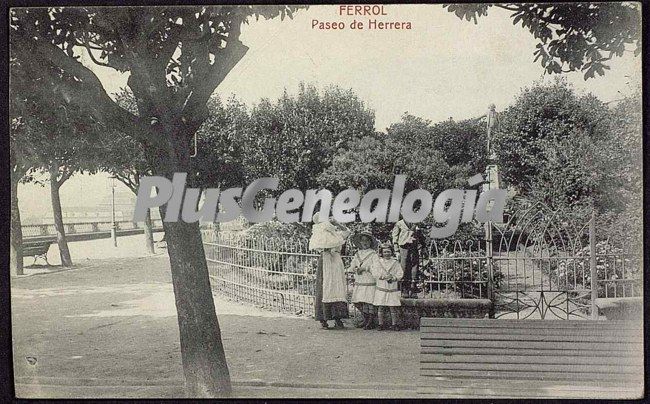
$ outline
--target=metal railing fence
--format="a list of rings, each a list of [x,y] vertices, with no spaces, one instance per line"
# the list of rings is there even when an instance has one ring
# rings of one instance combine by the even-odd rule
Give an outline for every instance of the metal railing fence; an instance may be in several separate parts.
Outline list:
[[[99,221],[97,222],[69,223],[64,223],[64,226],[66,234],[86,234],[91,233],[106,232],[112,229],[112,221]],[[22,225],[23,238],[46,236],[56,236],[56,229],[54,224],[43,224],[39,225]],[[117,230],[125,230],[140,229],[144,228],[144,223],[128,221],[116,221]],[[154,229],[162,229],[162,220],[157,219],[152,221]]]

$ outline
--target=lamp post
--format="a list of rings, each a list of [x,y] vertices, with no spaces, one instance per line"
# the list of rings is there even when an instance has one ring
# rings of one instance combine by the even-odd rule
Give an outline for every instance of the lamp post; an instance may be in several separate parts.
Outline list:
[[[112,222],[111,231],[111,236],[113,243],[114,247],[117,247],[117,226],[115,218],[115,181],[116,177],[114,175],[110,177],[111,193],[112,193],[111,202],[111,224]]]
[[[498,188],[498,179],[497,168],[494,162],[495,155],[492,149],[491,140],[492,132],[496,122],[496,108],[493,103],[488,107],[486,131],[487,129],[487,149],[488,163],[486,167],[486,181],[483,186],[484,191],[491,189],[494,180],[495,188]],[[490,319],[494,317],[494,294],[493,271],[493,251],[492,228],[492,221],[486,221],[484,226],[486,245],[486,250],[488,277],[488,299],[493,301],[491,312],[489,314]]]

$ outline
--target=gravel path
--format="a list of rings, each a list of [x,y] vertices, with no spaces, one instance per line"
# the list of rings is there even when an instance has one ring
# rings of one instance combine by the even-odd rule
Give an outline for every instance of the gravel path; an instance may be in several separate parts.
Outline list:
[[[153,396],[173,396],[182,390],[182,375],[175,308],[167,255],[84,260],[71,270],[12,279],[12,314],[15,376],[18,396],[60,397],[81,394],[86,397],[103,396],[141,397],[146,390]],[[413,331],[393,332],[366,331],[355,329],[336,331],[321,330],[317,322],[305,317],[293,317],[231,302],[214,295],[231,374],[241,397],[266,396],[316,397],[330,390],[333,396],[400,397],[414,393],[417,381],[419,344],[418,333]],[[134,386],[151,386],[143,390]]]

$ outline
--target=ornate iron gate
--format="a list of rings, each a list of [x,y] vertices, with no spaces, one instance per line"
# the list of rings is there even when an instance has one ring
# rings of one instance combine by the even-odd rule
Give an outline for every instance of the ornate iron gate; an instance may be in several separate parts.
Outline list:
[[[494,303],[496,318],[539,319],[551,318],[562,319],[589,318],[595,312],[594,305],[597,290],[592,282],[596,281],[595,265],[591,258],[595,258],[595,236],[594,217],[578,229],[573,227],[566,218],[540,203],[528,208],[515,212],[505,224],[492,224],[488,234],[492,236],[488,243],[493,248],[487,253],[491,280],[498,274],[500,278],[499,287],[493,287],[491,297]]]
[[[603,236],[596,242],[596,219],[594,215],[585,218],[580,226],[576,227],[571,224],[577,221],[574,217],[549,209],[546,205],[539,203],[513,213],[503,224],[485,224],[485,237],[463,242],[444,240],[433,240],[429,246],[427,257],[422,264],[424,298],[488,298],[494,302],[494,318],[537,319],[570,319],[594,317],[597,313],[595,302],[598,297],[639,296],[641,281],[640,257],[624,248],[614,247],[612,240]]]

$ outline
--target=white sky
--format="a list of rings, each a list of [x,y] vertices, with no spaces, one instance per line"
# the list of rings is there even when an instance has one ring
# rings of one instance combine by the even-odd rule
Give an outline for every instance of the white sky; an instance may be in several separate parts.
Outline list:
[[[301,10],[292,19],[251,22],[242,28],[241,41],[251,49],[215,92],[225,98],[233,94],[249,105],[258,102],[262,97],[277,98],[285,89],[294,94],[300,82],[312,83],[320,87],[333,84],[352,89],[376,112],[376,129],[382,130],[408,112],[437,122],[452,117],[458,120],[483,115],[491,102],[500,110],[508,106],[521,89],[537,80],[550,78],[543,75],[543,68],[532,60],[536,41],[526,29],[513,25],[507,10],[493,9],[476,25],[472,22],[462,21],[438,5],[385,5],[386,17],[353,17],[339,16],[337,5],[323,5]],[[580,92],[591,92],[604,101],[617,100],[630,93],[629,81],[640,81],[642,59],[629,53],[622,58],[613,60],[605,76],[584,81],[581,73],[565,74],[566,79]],[[69,180],[61,189],[62,205],[67,206],[96,205],[110,190],[106,176],[101,174],[96,176],[79,175]],[[362,30],[324,31],[310,28],[312,20],[345,22],[347,26],[355,19],[365,22],[371,18],[383,21],[411,21],[412,30]],[[42,210],[50,211],[49,188],[26,184],[19,189],[20,209],[26,217]],[[110,69],[95,67],[95,71],[109,93],[125,86],[127,77]]]

